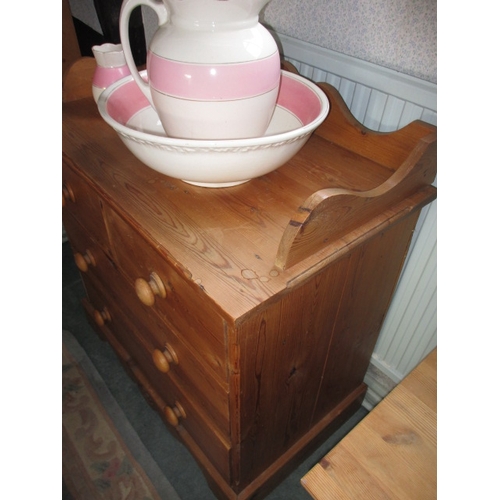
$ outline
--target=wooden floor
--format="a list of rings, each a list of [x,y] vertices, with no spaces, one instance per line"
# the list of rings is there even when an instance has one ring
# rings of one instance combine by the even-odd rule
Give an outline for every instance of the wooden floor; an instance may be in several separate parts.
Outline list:
[[[437,459],[436,455],[437,435],[436,431],[437,409],[437,349],[435,349],[359,424],[313,468],[301,479],[302,485],[315,500],[342,499],[371,499],[424,500],[437,498],[437,481],[436,477]]]

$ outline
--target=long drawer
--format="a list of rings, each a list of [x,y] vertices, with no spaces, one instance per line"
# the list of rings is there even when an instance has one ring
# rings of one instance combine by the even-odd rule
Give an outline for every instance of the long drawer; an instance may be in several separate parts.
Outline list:
[[[106,227],[103,216],[103,202],[84,180],[63,162],[62,175],[63,187],[62,185],[63,195],[63,223],[66,229],[66,220],[69,214],[77,219],[88,231],[104,250],[108,253],[110,250]]]

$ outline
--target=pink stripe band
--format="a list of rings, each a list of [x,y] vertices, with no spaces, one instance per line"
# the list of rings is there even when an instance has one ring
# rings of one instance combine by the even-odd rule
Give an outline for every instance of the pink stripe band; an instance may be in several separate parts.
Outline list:
[[[107,110],[110,116],[119,123],[126,124],[134,114],[150,105],[149,101],[142,92],[134,80],[132,80],[116,88],[111,95],[107,102]]]
[[[191,64],[173,61],[159,57],[152,53],[148,53],[148,70],[151,87],[162,93],[180,98],[198,100],[230,100],[251,97],[268,92],[279,85],[280,77],[280,62],[279,53],[277,52],[271,56],[262,60],[231,64]]]
[[[321,111],[321,102],[317,94],[302,83],[284,73],[282,79],[277,104],[282,107],[295,114],[302,124],[306,125],[315,119]],[[111,117],[119,123],[126,124],[132,116],[141,110],[149,106],[149,102],[140,90],[135,81],[131,80],[123,85],[119,86],[112,94],[107,103],[107,110]]]
[[[277,100],[277,104],[290,111],[296,115],[303,125],[306,125],[313,121],[321,112],[321,101],[317,94],[307,87],[301,82],[284,74]]]
[[[92,82],[94,86],[101,88],[106,88],[113,83],[126,76],[130,75],[130,71],[128,66],[123,66],[115,68],[105,68],[97,66],[94,74]]]

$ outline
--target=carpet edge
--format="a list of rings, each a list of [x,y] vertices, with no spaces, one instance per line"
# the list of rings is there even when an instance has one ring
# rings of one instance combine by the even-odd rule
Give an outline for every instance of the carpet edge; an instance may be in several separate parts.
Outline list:
[[[101,376],[84,350],[75,337],[67,330],[63,330],[62,340],[65,347],[79,364],[84,371],[92,387],[98,396],[101,403],[114,423],[121,438],[128,448],[136,461],[140,465],[160,496],[172,500],[182,500],[179,496],[143,443],[126,416],[123,410],[109,390]]]

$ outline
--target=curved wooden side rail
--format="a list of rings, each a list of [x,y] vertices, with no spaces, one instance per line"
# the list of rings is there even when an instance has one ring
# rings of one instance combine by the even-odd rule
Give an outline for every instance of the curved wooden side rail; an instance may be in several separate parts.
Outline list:
[[[369,129],[356,120],[348,108],[340,94],[334,87],[327,83],[322,82],[317,84],[326,94],[330,102],[330,111],[328,117],[314,133],[361,156],[368,158],[394,171],[403,163],[422,138],[437,131],[436,126],[417,120],[396,131],[390,132],[379,132]]]
[[[62,102],[68,102],[89,97],[92,97],[92,80],[96,65],[95,59],[91,57],[82,57],[74,62],[63,76],[63,85]]]
[[[299,74],[299,72],[295,66],[291,63],[290,62],[285,60],[286,59],[282,59],[281,62],[281,69],[295,74]]]
[[[421,138],[401,166],[384,182],[376,188],[366,191],[356,191],[339,188],[326,188],[315,192],[300,206],[286,228],[281,239],[275,261],[275,266],[283,270],[297,263],[335,241],[416,191],[430,185],[436,177],[436,132]]]

